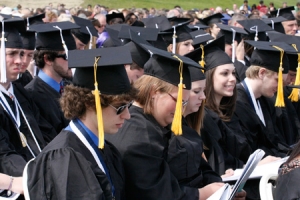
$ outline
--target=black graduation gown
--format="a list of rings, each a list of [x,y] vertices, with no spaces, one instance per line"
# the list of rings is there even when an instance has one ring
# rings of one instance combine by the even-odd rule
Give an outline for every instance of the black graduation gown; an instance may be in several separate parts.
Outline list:
[[[237,83],[238,83],[244,80],[245,78],[245,72],[249,66],[244,65],[243,63],[237,60],[235,60],[234,64],[235,68]]]
[[[14,176],[21,176],[26,162],[33,158],[27,147],[23,147],[21,141],[20,137],[14,122],[6,111],[0,105],[0,122],[1,126],[0,135],[0,172],[3,173]],[[39,124],[40,118],[38,110],[34,103],[27,95],[27,93],[21,85],[17,83],[13,83],[14,90],[14,94],[18,101],[22,109],[41,148],[42,149],[46,144],[43,138],[43,135],[40,129]],[[32,149],[35,155],[38,155],[39,151],[37,146],[28,128],[24,119],[20,112],[20,119],[21,123],[20,130],[25,136],[29,145]]]
[[[299,181],[300,177],[300,168],[297,168],[283,175],[279,175],[276,182],[276,187],[275,191],[274,200],[296,200],[300,199]]]
[[[227,123],[224,123],[216,113],[205,107],[205,114],[204,118],[203,127],[201,130],[201,136],[205,145],[209,149],[204,151],[209,163],[216,172],[220,175],[224,174],[226,170],[230,168],[234,169],[238,168],[242,168],[251,153],[251,149],[236,120],[234,119]]]
[[[33,78],[29,71],[27,69],[24,73],[20,74],[20,77],[15,81],[13,82],[20,83],[24,88]]]
[[[204,160],[202,156],[203,150],[203,143],[201,138],[196,131],[189,127],[184,117],[183,120],[183,127],[182,125],[183,134],[180,136],[175,136],[173,133],[169,142],[168,155],[167,160],[171,171],[177,179],[180,185],[185,186],[197,188],[201,188],[209,184],[216,182],[222,182],[222,180],[218,174],[214,172],[208,163]]]
[[[194,200],[199,199],[199,192],[197,188],[186,187],[180,186],[175,176],[173,175],[167,162],[168,146],[168,142],[171,135],[171,131],[160,126],[153,116],[144,114],[142,109],[133,105],[130,109],[131,118],[125,122],[123,126],[118,133],[107,139],[112,142],[121,153],[125,171],[126,179],[126,198],[132,200],[142,199],[145,200],[174,200],[183,199]]]
[[[245,134],[253,152],[257,149],[261,149],[265,151],[265,156],[271,155],[274,156],[284,157],[288,150],[286,146],[282,144],[278,137],[279,132],[276,126],[276,112],[274,108],[274,103],[272,109],[272,105],[268,99],[264,97],[260,97],[259,99],[263,114],[266,125],[265,127],[252,107],[246,92],[244,88],[241,84],[237,84],[237,93],[238,93],[235,112],[234,113],[235,117],[238,119],[243,131],[244,131],[248,134]]]
[[[52,135],[49,135],[45,138],[46,142],[50,142],[61,130],[68,126],[69,120],[65,119],[63,113],[59,104],[59,99],[61,95],[50,86],[37,76],[24,88],[30,93],[30,94],[35,102],[39,109],[41,114],[45,120],[53,126],[56,132]]]
[[[51,199],[64,200],[68,199],[89,200],[108,200],[112,199],[111,187],[107,177],[104,173],[98,166],[94,158],[89,150],[73,132],[64,130],[47,145],[37,158],[28,164],[27,174],[28,178],[27,182],[30,199]],[[124,172],[120,155],[116,148],[110,143],[106,141],[104,150],[99,150],[106,164],[115,187],[115,199],[118,200],[124,199]]]

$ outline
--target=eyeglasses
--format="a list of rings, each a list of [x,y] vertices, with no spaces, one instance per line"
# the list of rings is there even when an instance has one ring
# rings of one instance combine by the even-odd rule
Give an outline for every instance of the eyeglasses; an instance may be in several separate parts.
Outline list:
[[[171,95],[172,94],[167,93],[176,103],[177,101],[177,99]],[[186,106],[188,102],[189,101],[186,101],[182,100],[182,106]]]
[[[64,58],[62,59],[67,60],[67,55],[65,54],[60,54],[56,55],[56,58]]]
[[[132,106],[133,102],[132,100],[131,102],[130,102],[127,104],[121,106],[117,108],[113,106],[110,104],[108,105],[110,106],[116,110],[118,112],[116,113],[117,115],[121,114],[127,107],[128,109]]]

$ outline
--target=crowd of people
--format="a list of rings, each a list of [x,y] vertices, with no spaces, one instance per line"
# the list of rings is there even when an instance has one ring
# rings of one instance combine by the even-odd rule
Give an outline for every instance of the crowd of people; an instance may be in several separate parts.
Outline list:
[[[0,6],[1,36],[0,69],[0,196],[6,198],[15,193],[21,194],[17,199],[191,199],[207,199],[224,185],[222,178],[233,175],[233,170],[243,167],[252,153],[261,148],[266,154],[258,165],[263,165],[291,155],[278,171],[278,181],[274,199],[295,199],[300,198],[297,182],[299,178],[300,126],[299,94],[300,82],[300,39],[298,31],[300,2],[295,6],[288,6],[285,1],[277,10],[271,2],[268,8],[263,1],[251,7],[246,0],[241,7],[234,4],[232,9],[223,8],[184,11],[179,5],[169,10],[151,8],[112,10],[100,5],[89,5],[85,8],[67,8],[63,3],[54,8],[51,3],[43,9],[15,8]],[[235,194],[235,199],[260,199],[259,179],[248,180],[243,190]]]

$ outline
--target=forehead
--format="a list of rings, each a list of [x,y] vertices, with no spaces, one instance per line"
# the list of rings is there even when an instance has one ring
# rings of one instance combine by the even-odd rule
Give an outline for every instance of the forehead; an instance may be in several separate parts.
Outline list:
[[[22,50],[23,49],[11,48],[5,48],[6,52],[10,52],[12,51],[16,52],[15,51],[21,52]]]

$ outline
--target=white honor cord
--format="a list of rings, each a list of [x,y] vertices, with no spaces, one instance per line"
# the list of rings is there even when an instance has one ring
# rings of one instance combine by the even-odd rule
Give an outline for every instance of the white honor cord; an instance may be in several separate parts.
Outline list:
[[[106,174],[103,166],[100,160],[97,155],[97,154],[93,148],[90,144],[82,134],[80,131],[73,122],[72,120],[69,124],[72,130],[81,141],[88,149],[94,158],[98,165],[101,170]]]
[[[29,123],[23,111],[16,98],[15,98],[17,105],[21,112],[24,119],[26,123],[28,128],[29,128],[31,134],[38,148],[39,152],[41,152],[41,149],[33,132],[30,125],[29,124]]]
[[[20,128],[18,128],[16,123],[14,123],[19,134],[21,141],[26,144],[26,146],[34,158],[36,157],[32,150],[27,142],[23,137],[19,129]],[[1,107],[2,106],[6,112],[9,112],[6,108],[0,100]]]
[[[232,28],[231,27],[232,33],[232,61],[234,64],[235,60],[235,56],[236,52],[235,43],[236,30]]]

